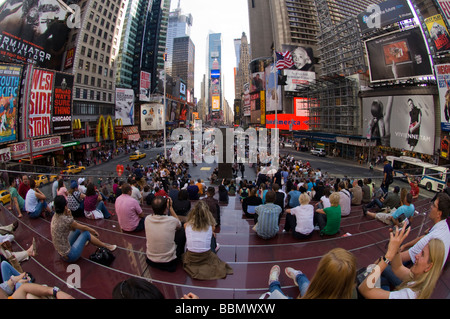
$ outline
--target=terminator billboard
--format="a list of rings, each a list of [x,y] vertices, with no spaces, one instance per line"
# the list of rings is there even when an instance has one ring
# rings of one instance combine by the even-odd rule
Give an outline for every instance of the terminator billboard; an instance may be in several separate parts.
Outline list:
[[[48,69],[60,70],[62,65],[62,60],[64,53],[70,30],[66,23],[67,10],[56,0],[18,0],[16,1],[7,1],[0,6],[0,60],[7,62],[14,62],[31,64]]]

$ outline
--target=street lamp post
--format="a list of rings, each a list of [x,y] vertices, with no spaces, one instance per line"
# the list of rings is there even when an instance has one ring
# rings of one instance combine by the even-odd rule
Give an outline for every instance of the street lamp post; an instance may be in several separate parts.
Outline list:
[[[167,53],[165,53],[164,56],[164,66],[163,75],[164,73],[163,84],[164,89],[163,98],[163,116],[164,130],[163,134],[164,144],[164,158],[167,159],[167,155],[166,138],[166,67]]]

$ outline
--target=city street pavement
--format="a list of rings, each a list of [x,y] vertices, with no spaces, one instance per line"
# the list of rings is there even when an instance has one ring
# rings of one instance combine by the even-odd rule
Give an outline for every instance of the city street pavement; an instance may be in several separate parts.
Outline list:
[[[355,179],[372,178],[376,186],[379,187],[383,176],[383,165],[376,167],[372,171],[365,165],[358,164],[358,162],[329,156],[323,157],[318,157],[306,152],[297,151],[290,147],[280,148],[280,155],[283,156],[287,154],[293,155],[295,159],[299,159],[304,162],[308,160],[313,168],[320,168],[323,173],[327,172],[329,176],[340,178],[347,177],[351,179]],[[104,183],[109,176],[111,181],[117,175],[116,168],[119,164],[125,167],[128,165],[132,166],[134,162],[129,160],[129,154],[121,154],[110,161],[97,165],[92,165],[86,168],[85,172],[74,176],[70,176],[67,180],[66,187],[71,180],[76,180],[80,177],[90,178],[94,183],[98,183],[98,178],[102,178]],[[213,171],[218,164],[216,163],[202,163],[195,166],[190,164],[189,172],[193,180],[202,179],[208,187],[211,184],[209,179]],[[154,161],[158,154],[164,154],[164,147],[155,148],[141,149],[141,151],[146,153],[147,157],[137,162],[142,165],[146,165]],[[256,168],[245,164],[244,179],[251,181],[256,181]],[[420,196],[427,198],[432,198],[436,193],[430,192],[423,188],[420,188]],[[409,185],[405,182],[400,180],[395,180],[391,187],[397,186],[404,188],[410,189]],[[51,183],[40,188],[51,199]],[[174,145],[169,143],[166,148],[170,149]],[[120,179],[127,178],[123,174]]]

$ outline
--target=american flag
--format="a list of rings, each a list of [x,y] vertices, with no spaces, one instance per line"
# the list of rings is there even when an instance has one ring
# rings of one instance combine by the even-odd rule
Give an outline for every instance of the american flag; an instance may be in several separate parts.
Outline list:
[[[287,52],[276,52],[276,61],[277,59],[276,66],[277,70],[288,69],[295,65],[290,51],[285,51]]]

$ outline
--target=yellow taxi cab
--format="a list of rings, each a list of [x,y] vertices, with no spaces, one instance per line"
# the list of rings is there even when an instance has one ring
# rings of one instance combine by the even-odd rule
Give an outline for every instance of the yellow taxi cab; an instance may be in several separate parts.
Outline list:
[[[136,151],[134,154],[130,155],[129,160],[130,158],[130,161],[143,159],[144,158],[146,157],[146,153],[143,153],[139,151]]]
[[[41,187],[43,185],[47,184],[49,181],[47,176],[45,175],[38,175],[35,180],[35,182],[37,187]]]
[[[76,174],[81,172],[81,170],[78,166],[74,165],[68,165],[67,168],[61,171],[61,174],[71,175],[72,174]]]
[[[0,190],[0,202],[4,203],[2,204],[4,205],[10,202],[11,198],[11,197],[10,193],[6,190],[2,190],[1,192]]]
[[[77,169],[78,168],[80,171],[81,172],[82,172],[87,168],[84,166],[75,165]]]
[[[53,182],[57,179],[57,175],[51,175],[48,177],[48,181],[51,183]]]

